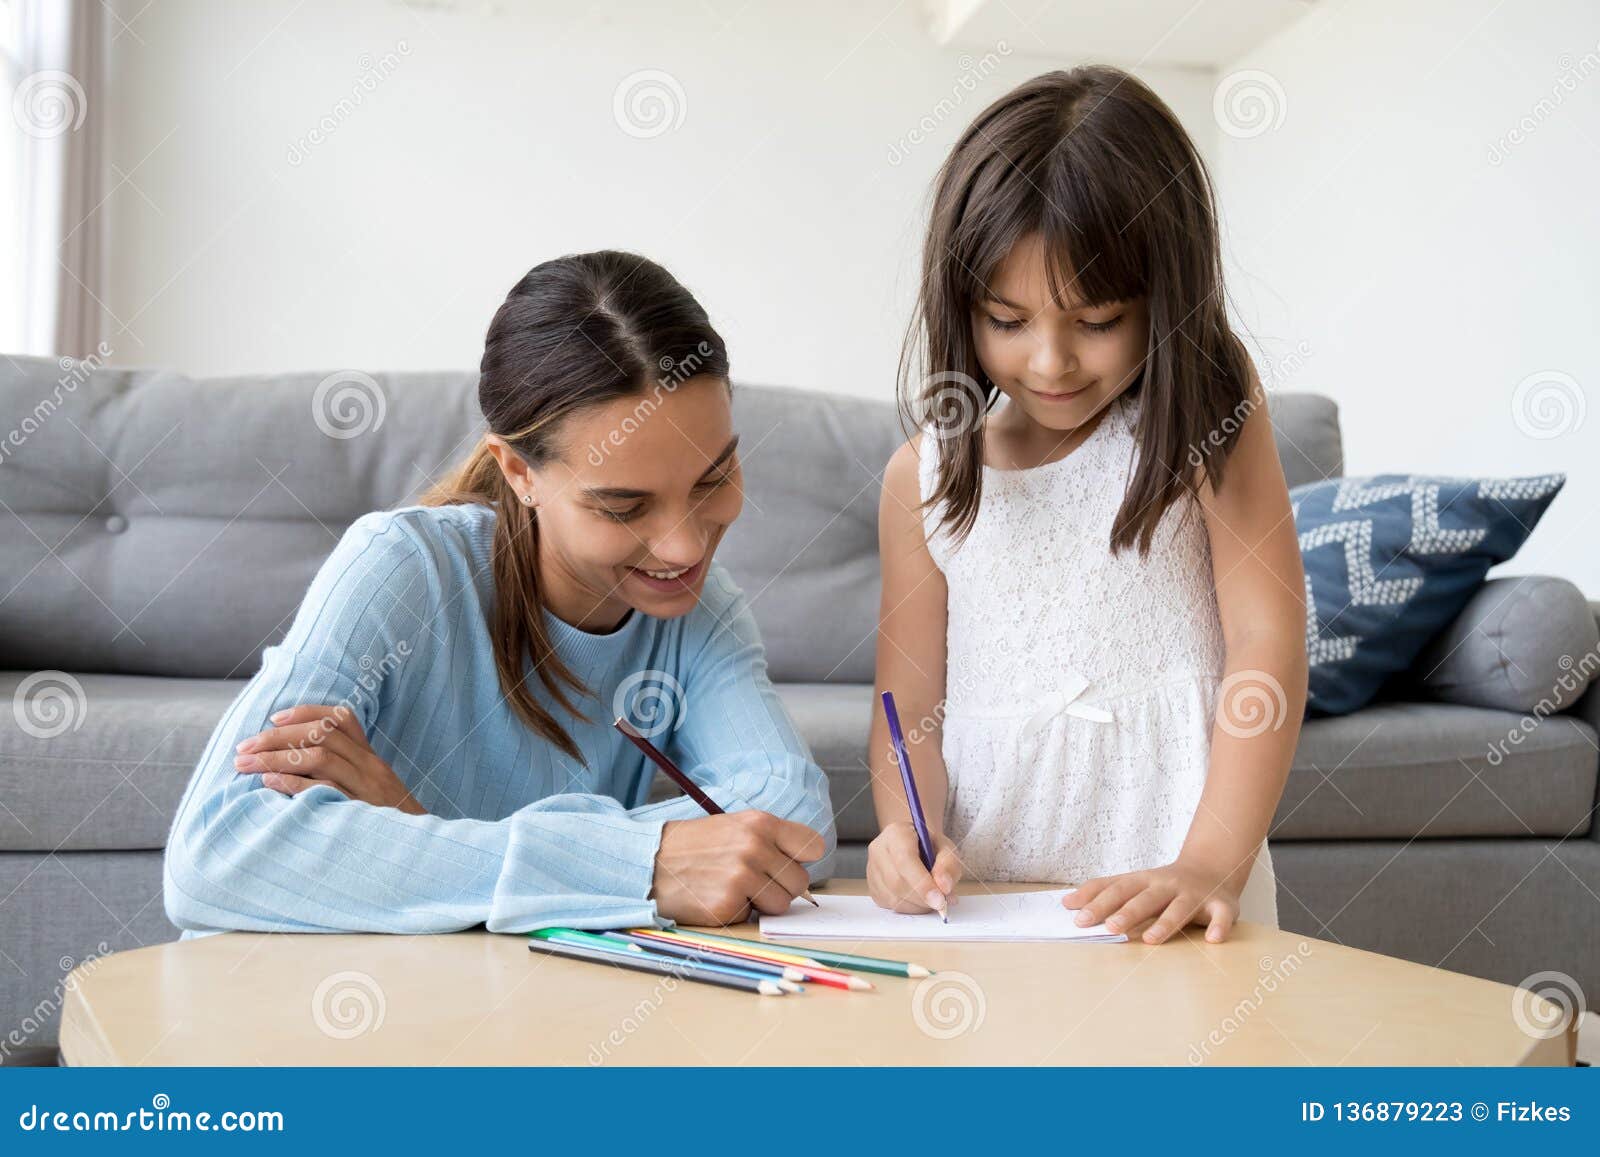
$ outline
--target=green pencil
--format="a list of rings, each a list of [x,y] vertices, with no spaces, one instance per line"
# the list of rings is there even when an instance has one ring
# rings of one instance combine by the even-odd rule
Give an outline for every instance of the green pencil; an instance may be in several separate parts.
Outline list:
[[[918,964],[845,953],[826,951],[807,946],[756,941],[714,934],[696,929],[693,934],[701,938],[737,945],[765,947],[807,957],[824,966],[857,970],[911,978],[928,977],[932,971]]]

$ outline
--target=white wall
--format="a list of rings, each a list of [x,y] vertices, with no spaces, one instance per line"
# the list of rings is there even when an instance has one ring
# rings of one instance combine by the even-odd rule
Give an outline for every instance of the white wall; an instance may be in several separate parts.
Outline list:
[[[1317,7],[1306,19],[1220,71],[1258,70],[1272,79],[1244,77],[1284,115],[1275,127],[1251,136],[1220,135],[1215,155],[1230,246],[1230,286],[1242,320],[1284,372],[1281,385],[1330,393],[1341,403],[1349,471],[1517,475],[1564,471],[1570,479],[1529,542],[1503,573],[1553,573],[1571,578],[1596,599],[1600,591],[1600,211],[1600,6],[1582,0],[1499,5],[1490,0],[1351,1]]]
[[[115,158],[110,306],[123,326],[114,360],[204,374],[291,369],[474,367],[489,316],[521,272],[552,254],[606,246],[633,248],[666,263],[701,297],[728,338],[739,377],[888,398],[908,310],[930,177],[957,133],[983,105],[1025,77],[1074,62],[1037,54],[1039,42],[938,48],[916,3],[499,4],[476,0],[319,4],[117,0]],[[1265,370],[1280,386],[1325,391],[1341,402],[1351,472],[1570,473],[1568,487],[1509,570],[1563,573],[1600,598],[1599,277],[1600,12],[1583,0],[1496,7],[1493,0],[1418,0],[1405,6],[1350,0],[1326,5],[1217,74],[1176,68],[1140,71],[1183,119],[1219,178],[1233,303]],[[629,136],[613,113],[621,81],[645,69],[665,69],[682,89],[681,124],[654,137]],[[1214,111],[1214,90],[1247,69],[1237,114]],[[1252,136],[1250,124],[1252,87],[1266,92],[1276,126]],[[1530,412],[1513,411],[1517,386],[1533,377]]]
[[[196,374],[353,366],[391,369],[477,366],[485,326],[507,290],[535,262],[566,252],[605,247],[633,248],[663,262],[699,295],[728,339],[737,376],[889,398],[910,302],[928,184],[944,153],[977,110],[1021,80],[1065,62],[1026,55],[1027,43],[943,49],[933,44],[917,3],[492,4],[468,3],[213,4],[198,0],[126,1],[116,9],[128,23],[113,52],[123,102],[116,123],[116,165],[131,178],[112,198],[114,267],[109,305],[130,331],[115,345],[117,362],[173,366]],[[666,69],[682,88],[682,124],[655,137],[630,137],[614,116],[614,94],[623,79],[642,69]],[[1214,134],[1206,73],[1171,69],[1145,74],[1208,146]],[[327,116],[332,127],[322,142],[289,154]]]

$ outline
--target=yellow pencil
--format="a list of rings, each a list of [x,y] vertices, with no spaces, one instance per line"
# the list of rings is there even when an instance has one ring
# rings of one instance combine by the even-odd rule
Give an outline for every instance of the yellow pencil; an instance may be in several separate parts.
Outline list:
[[[763,942],[741,940],[737,950],[778,962],[810,967],[826,967],[816,960],[797,953],[770,948]],[[728,948],[734,946],[717,942],[690,932],[674,929],[636,928],[628,931],[647,936],[657,936],[689,941],[714,948]]]

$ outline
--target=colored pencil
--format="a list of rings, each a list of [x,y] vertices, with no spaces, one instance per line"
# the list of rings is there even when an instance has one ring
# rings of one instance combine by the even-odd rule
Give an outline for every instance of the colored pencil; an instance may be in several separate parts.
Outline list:
[[[872,972],[911,978],[922,978],[931,975],[931,970],[918,964],[855,954],[821,950],[808,946],[803,949],[807,957],[823,966]],[[750,943],[752,941],[700,931],[693,933],[699,939],[730,943],[736,946]]]
[[[920,857],[926,869],[931,873],[935,862],[935,853],[921,804],[892,693],[886,690],[881,697],[907,800],[909,812],[918,841]],[[941,896],[941,905],[938,910],[943,922],[948,923],[948,901]]]
[[[612,725],[627,738],[702,808],[709,815],[725,814],[724,810],[663,752],[624,718],[619,716]],[[802,891],[801,897],[815,906],[821,906],[808,889]]]
[[[791,960],[792,965],[801,971],[805,980],[831,987],[861,991],[870,990],[875,987],[870,981],[833,969],[814,964],[795,963]],[[700,941],[687,940],[688,943],[698,944],[709,950],[720,952],[733,957],[745,957],[758,960],[772,960],[774,956],[757,951],[744,951]],[[669,933],[635,929],[636,934],[649,939],[672,940]]]
[[[529,938],[528,950],[570,959],[597,962],[622,968],[751,992],[767,996],[782,996],[786,993],[773,980],[735,976],[698,968],[690,963],[672,961],[642,953],[636,954],[614,952],[582,947],[569,943],[538,938]]]
[[[571,944],[596,950],[659,957],[674,960],[678,959],[675,953],[653,952],[637,944],[618,942],[597,934],[575,929],[549,928],[529,933],[542,939]],[[690,961],[697,967],[757,979],[771,980],[789,994],[803,991],[795,979],[773,974],[767,969],[744,966],[755,962],[735,962],[726,958],[721,960],[709,959]]]
[[[616,943],[628,944],[645,949],[689,958],[705,960],[714,963],[731,959],[729,955],[719,954],[705,946],[673,943],[667,941],[643,937],[630,932],[608,931],[598,934]],[[737,958],[743,967],[789,981],[801,981],[805,979],[803,971],[795,966],[746,956]]]

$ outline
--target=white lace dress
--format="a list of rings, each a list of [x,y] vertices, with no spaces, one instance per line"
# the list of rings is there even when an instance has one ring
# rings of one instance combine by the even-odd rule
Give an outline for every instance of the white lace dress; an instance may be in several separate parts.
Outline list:
[[[1199,510],[1169,509],[1145,557],[1132,550],[1111,554],[1110,531],[1135,459],[1137,399],[1124,396],[1113,402],[1089,437],[1066,457],[1027,471],[984,468],[980,514],[958,550],[926,512],[929,548],[948,585],[946,709],[942,725],[942,753],[950,776],[945,825],[973,879],[1066,882],[1168,864],[1179,853],[1202,795],[1224,653],[1207,533]],[[1263,843],[1241,900],[1241,918],[1277,926],[1271,859]],[[932,494],[937,439],[927,430],[919,442],[921,497]]]

